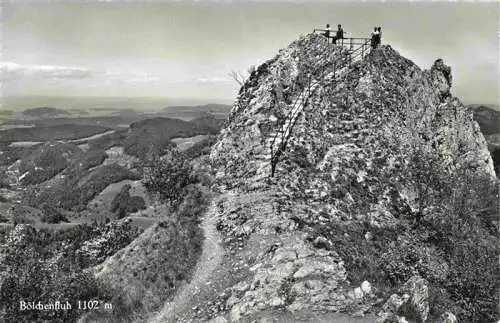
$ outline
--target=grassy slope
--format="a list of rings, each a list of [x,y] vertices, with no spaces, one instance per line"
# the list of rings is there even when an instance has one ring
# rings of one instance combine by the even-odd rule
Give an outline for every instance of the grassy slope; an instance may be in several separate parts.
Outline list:
[[[159,306],[170,296],[177,286],[189,276],[189,268],[194,266],[199,249],[190,247],[190,239],[187,233],[174,224],[170,223],[161,223],[155,225],[146,231],[128,247],[120,251],[99,267],[97,276],[101,281],[109,283],[115,297],[114,302],[119,306],[121,311],[115,311],[114,315],[122,317],[119,321],[127,321],[134,312],[148,312]]]
[[[128,322],[159,309],[165,301],[169,300],[180,286],[190,279],[198,258],[201,252],[202,240],[202,233],[199,227],[199,218],[205,210],[209,201],[205,192],[192,190],[185,202],[177,212],[177,217],[172,217],[169,221],[157,223],[148,229],[128,246],[120,251],[96,268],[96,277],[105,284],[109,284],[109,288],[114,296],[113,302],[117,307],[113,313],[99,313],[98,317],[88,316],[84,322]]]

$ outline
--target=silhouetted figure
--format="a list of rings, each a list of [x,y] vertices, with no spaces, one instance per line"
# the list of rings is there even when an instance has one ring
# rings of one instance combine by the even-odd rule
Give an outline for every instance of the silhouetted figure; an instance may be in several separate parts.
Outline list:
[[[326,27],[325,31],[323,35],[327,38],[327,42],[329,42],[329,40],[331,37],[331,28],[329,24],[327,24]]]
[[[344,37],[344,32],[342,27],[339,23],[338,25],[338,29],[336,35],[336,39],[343,39]]]
[[[336,34],[333,38],[332,43],[335,44],[336,44],[337,40],[342,39],[344,39],[344,31],[341,25],[342,24],[338,24],[338,28]]]
[[[374,27],[374,30],[371,35],[371,45],[372,49],[374,49],[380,45],[381,41],[381,27]]]
[[[378,29],[378,27],[374,27],[374,29],[372,33],[371,34],[371,45],[372,49],[376,48],[377,46]]]

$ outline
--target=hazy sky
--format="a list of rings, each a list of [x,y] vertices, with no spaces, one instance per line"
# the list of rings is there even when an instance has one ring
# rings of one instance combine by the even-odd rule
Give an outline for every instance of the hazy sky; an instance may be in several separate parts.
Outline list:
[[[16,1],[3,4],[0,75],[4,95],[118,96],[191,97],[213,99],[232,99],[237,89],[236,84],[226,74],[232,70],[245,72],[250,65],[258,65],[274,55],[293,40],[327,23],[334,24],[340,23],[357,37],[368,36],[374,24],[383,27],[383,43],[387,43],[422,67],[428,68],[436,58],[441,57],[452,67],[455,94],[466,102],[491,103],[498,102],[499,82],[499,4],[495,2],[402,2],[266,1],[236,1],[67,1],[40,2]]]

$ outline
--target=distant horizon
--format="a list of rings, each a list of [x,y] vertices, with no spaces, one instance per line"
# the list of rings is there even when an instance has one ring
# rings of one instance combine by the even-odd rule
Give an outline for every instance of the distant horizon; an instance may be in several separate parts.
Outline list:
[[[170,101],[193,102],[191,105],[199,104],[203,105],[208,104],[216,104],[233,105],[235,98],[231,99],[227,98],[211,98],[189,97],[145,96],[108,96],[86,95],[5,95],[0,98],[0,103],[3,103],[4,99],[10,100],[13,99],[28,98],[65,99],[69,100],[74,99],[99,99],[107,101],[132,100]],[[455,95],[465,105],[489,105],[500,106],[500,102],[489,102],[485,101],[481,102],[477,101],[466,101]]]
[[[116,110],[121,110],[132,109],[138,111],[158,111],[165,108],[179,106],[196,106],[210,104],[218,104],[231,106],[233,102],[228,100],[211,98],[203,99],[204,98],[160,97],[116,96],[117,97],[105,96],[90,96],[38,95],[11,95],[0,98],[0,109],[18,112],[23,110],[44,107],[48,107],[71,111],[72,110],[98,110],[100,109],[107,110],[111,109]]]

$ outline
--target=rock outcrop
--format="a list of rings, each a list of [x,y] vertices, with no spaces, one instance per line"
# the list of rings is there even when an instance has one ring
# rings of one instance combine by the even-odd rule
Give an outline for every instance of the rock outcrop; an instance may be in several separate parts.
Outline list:
[[[379,315],[383,321],[400,321],[409,319],[410,321],[423,322],[427,320],[429,312],[428,291],[427,282],[419,276],[413,276],[399,289],[398,293],[390,296],[390,297],[383,307],[383,311]]]
[[[277,311],[296,313],[306,311],[355,313],[363,316],[377,302],[369,282],[354,286],[335,246],[326,237],[334,225],[367,225],[375,229],[397,227],[403,217],[427,217],[430,211],[422,208],[423,194],[417,182],[431,168],[443,177],[452,176],[460,169],[494,178],[493,164],[484,138],[470,112],[451,92],[451,70],[439,59],[430,70],[423,70],[388,45],[373,50],[366,58],[348,65],[344,58],[349,55],[344,47],[326,45],[320,35],[308,35],[296,41],[256,69],[241,89],[226,126],[222,131],[211,153],[212,166],[217,172],[218,185],[222,198],[219,205],[218,224],[228,248],[237,254],[249,240],[258,237],[264,247],[256,250],[250,262],[250,277],[242,287],[234,289],[226,304],[228,320],[239,321],[258,313]],[[300,99],[304,102],[290,131],[288,142],[276,165],[275,175],[271,178],[272,140]],[[426,321],[428,313],[427,288],[424,282],[416,279],[402,304],[411,304],[421,321]],[[311,80],[318,84],[306,98],[300,96],[306,92]],[[335,63],[336,71],[326,76],[321,71]],[[373,239],[369,231],[365,236],[368,242]]]

